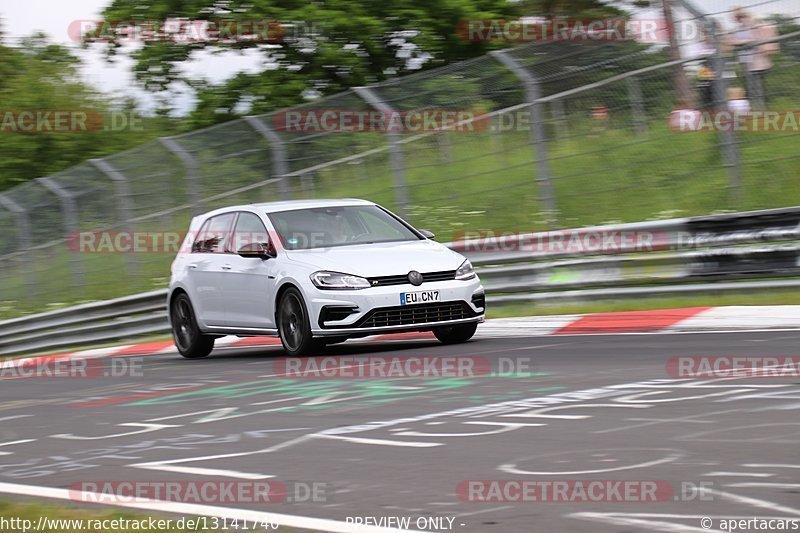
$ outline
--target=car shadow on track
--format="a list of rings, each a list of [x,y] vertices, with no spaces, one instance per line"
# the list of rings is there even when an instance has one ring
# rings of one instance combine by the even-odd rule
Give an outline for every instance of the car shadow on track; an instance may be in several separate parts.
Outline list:
[[[428,340],[421,339],[398,342],[374,343],[346,343],[329,346],[322,352],[307,357],[330,356],[335,357],[340,356],[361,355],[424,349],[436,351],[435,355],[458,355],[460,351],[458,347],[481,341],[478,339],[474,339],[462,345],[445,345],[434,339]],[[190,364],[202,364],[203,362],[264,359],[274,360],[286,357],[281,346],[263,346],[259,347],[239,348],[230,348],[222,347],[214,350],[209,357],[186,362]]]

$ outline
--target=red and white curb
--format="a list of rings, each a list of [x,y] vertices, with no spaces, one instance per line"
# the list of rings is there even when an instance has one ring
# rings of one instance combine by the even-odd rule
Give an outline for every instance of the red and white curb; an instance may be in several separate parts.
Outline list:
[[[573,335],[669,333],[732,332],[774,330],[800,330],[800,305],[754,306],[700,307],[647,311],[618,312],[577,315],[532,316],[488,320],[479,326],[476,338],[529,337],[556,335]],[[19,358],[0,362],[0,367],[6,368],[55,363],[62,360],[91,359],[106,357],[144,356],[176,353],[173,341],[158,341],[146,343],[117,346],[67,353]],[[218,348],[237,348],[280,345],[280,339],[272,337],[248,337],[242,338],[229,336],[218,339],[214,345]],[[432,333],[414,332],[380,335],[349,341],[382,343],[395,341],[434,340]]]

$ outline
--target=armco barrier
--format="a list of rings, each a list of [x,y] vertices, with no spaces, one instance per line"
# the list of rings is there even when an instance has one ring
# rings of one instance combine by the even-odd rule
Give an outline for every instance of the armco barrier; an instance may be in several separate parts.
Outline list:
[[[536,302],[559,300],[578,301],[650,296],[800,288],[800,211],[799,207],[583,228],[571,230],[459,241],[447,245],[467,255],[477,268],[486,288],[489,303]],[[111,342],[143,335],[169,334],[166,310],[166,289],[126,297],[81,305],[0,322],[0,355],[42,352],[66,347]],[[585,245],[587,235],[592,236],[588,241],[596,243],[605,236],[611,245],[600,249],[577,249],[569,247],[570,237],[580,236]],[[651,236],[644,249],[631,235]]]

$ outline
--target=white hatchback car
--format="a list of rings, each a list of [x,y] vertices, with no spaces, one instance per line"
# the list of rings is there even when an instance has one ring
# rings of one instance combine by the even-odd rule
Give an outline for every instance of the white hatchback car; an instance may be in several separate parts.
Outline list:
[[[461,343],[471,338],[485,315],[485,292],[468,259],[434,241],[432,232],[417,229],[379,205],[361,199],[289,201],[227,207],[193,218],[185,243],[172,264],[168,308],[174,338],[179,352],[186,358],[199,358],[210,354],[216,338],[225,335],[278,335],[289,355],[308,354],[349,338],[392,332],[431,331],[443,343]]]

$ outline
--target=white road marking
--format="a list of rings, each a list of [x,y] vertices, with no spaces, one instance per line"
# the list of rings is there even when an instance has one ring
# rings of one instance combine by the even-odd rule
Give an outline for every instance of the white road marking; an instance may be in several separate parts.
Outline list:
[[[20,440],[3,443],[0,443],[0,447],[10,446],[18,444],[22,444],[35,441],[37,439],[26,439],[24,440]],[[7,455],[12,455],[15,453],[13,452],[0,451],[0,455],[4,456]],[[7,417],[10,418],[19,418],[17,417]],[[25,416],[32,416],[30,415],[22,415]]]
[[[709,477],[715,476],[718,477],[753,477],[762,478],[771,477],[775,474],[765,473],[759,473],[737,472],[730,472],[721,471],[717,472],[711,472],[701,475]]]
[[[217,420],[225,415],[238,411],[239,407],[228,407],[226,408],[222,408],[191,412],[192,413],[184,413],[176,415],[171,415],[163,417],[150,419],[146,420],[149,422],[156,422],[188,417],[203,414],[213,413],[215,416],[206,418],[196,423],[203,423]],[[179,428],[183,426],[175,426]]]
[[[257,523],[275,523],[287,527],[339,533],[424,533],[416,531],[348,523],[334,520],[226,507],[174,502],[166,502],[155,500],[147,500],[138,502],[115,502],[112,506],[195,516],[211,516]],[[71,491],[67,489],[5,483],[0,483],[0,493],[34,497],[41,497],[69,501],[95,501],[102,502],[103,495],[95,493]]]
[[[81,436],[70,434],[58,434],[50,435],[51,438],[56,438],[72,440],[99,440],[127,436],[157,431],[162,429],[180,427],[182,426],[158,424],[140,423],[132,422],[134,423],[127,423],[119,424],[119,426],[132,427],[139,427],[144,428],[140,430],[116,434],[91,437]]]
[[[241,472],[232,470],[192,467],[172,466],[161,464],[150,464],[145,463],[136,465],[129,465],[137,468],[144,469],[168,472],[189,474],[193,475],[218,476],[252,480],[266,479],[276,477],[273,475]]]
[[[603,469],[563,472],[545,472],[527,471],[516,468],[515,464],[500,465],[497,469],[507,473],[514,474],[555,476],[570,475],[578,475],[602,473],[643,468],[672,462],[682,457],[681,455],[673,454],[660,459],[632,465]]]
[[[794,483],[780,483],[758,482],[744,482],[740,483],[726,484],[727,487],[746,488],[750,487],[769,488],[794,489],[800,488],[800,484]]]
[[[24,439],[22,440],[12,441],[4,443],[0,443],[0,447],[26,443],[35,441],[37,439]]]
[[[274,400],[259,402],[250,403],[249,405],[254,406],[265,405],[283,402],[290,401],[301,400],[305,397],[289,397],[287,398],[281,398]]]
[[[658,419],[636,418],[627,418],[628,421],[636,421],[642,423],[619,427],[601,430],[593,431],[594,434],[600,434],[651,426],[667,423],[671,423],[675,422],[680,423],[702,423],[707,424],[716,422],[705,420],[694,420],[694,418],[710,416],[707,413],[702,415],[695,415],[691,417],[687,417],[674,419]]]
[[[223,475],[219,472],[235,473],[234,477],[255,476],[259,476],[274,477],[270,475],[257,473],[246,473],[234,471],[221,470],[197,467],[191,467],[173,466],[184,463],[201,462],[206,462],[219,459],[223,459],[269,453],[277,451],[284,448],[310,440],[311,436],[306,435],[286,441],[264,449],[245,452],[238,452],[226,454],[184,458],[133,464],[127,465],[128,467],[160,471],[179,472],[204,475]],[[263,479],[263,477],[248,477],[245,479]]]
[[[476,511],[471,512],[467,513],[460,513],[455,516],[458,518],[469,516],[473,516],[479,514],[509,509],[513,508],[513,506],[509,505],[508,506],[504,506]]]
[[[5,421],[22,418],[31,417],[35,415],[27,414],[20,414],[18,415],[8,416],[0,418],[0,422]]]
[[[465,433],[433,433],[413,431],[409,431],[397,432],[396,434],[400,436],[429,437],[466,437],[492,435],[513,431],[525,427],[534,427],[547,425],[538,423],[506,423],[475,421],[463,422],[463,424],[498,426],[502,429],[492,431]]]
[[[800,465],[788,464],[772,464],[750,463],[740,465],[749,468],[778,468],[782,469],[787,468],[800,469]]]
[[[644,404],[630,405],[606,404],[577,404],[575,405],[566,405],[543,408],[525,412],[500,415],[501,418],[538,418],[568,420],[578,420],[592,418],[592,415],[555,415],[543,414],[553,411],[561,411],[570,409],[589,408],[602,408],[606,407],[613,408],[643,409],[651,407]]]
[[[349,437],[342,435],[333,435],[320,433],[312,436],[315,438],[320,438],[336,440],[341,440],[349,442],[365,444],[370,444],[391,446],[408,447],[435,447],[445,445],[441,443],[411,442],[405,441],[395,441],[384,439]]]
[[[780,513],[783,513],[800,516],[800,510],[771,502],[755,498],[747,497],[721,491],[710,489],[708,492],[736,502]]]

